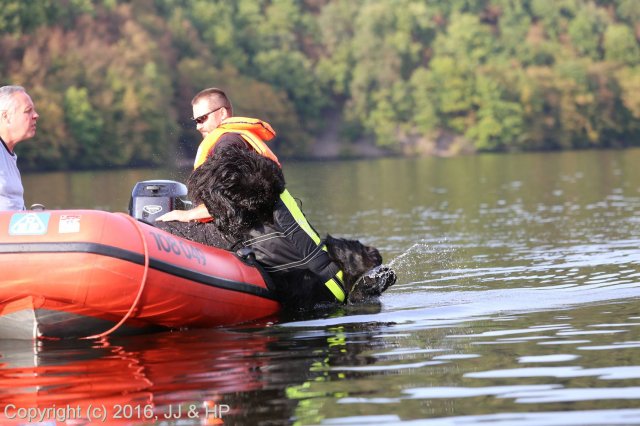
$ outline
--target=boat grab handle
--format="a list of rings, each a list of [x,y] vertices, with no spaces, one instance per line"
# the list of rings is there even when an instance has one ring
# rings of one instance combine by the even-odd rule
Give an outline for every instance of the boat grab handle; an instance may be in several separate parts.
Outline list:
[[[123,213],[117,213],[126,218],[132,223],[133,223],[140,236],[143,245],[144,253],[144,272],[140,284],[138,292],[131,306],[128,311],[121,320],[110,329],[104,332],[86,337],[82,337],[82,339],[96,339],[105,337],[114,332],[124,324],[134,311],[138,304],[146,284],[149,267],[149,251],[146,239],[139,223],[135,218]]]

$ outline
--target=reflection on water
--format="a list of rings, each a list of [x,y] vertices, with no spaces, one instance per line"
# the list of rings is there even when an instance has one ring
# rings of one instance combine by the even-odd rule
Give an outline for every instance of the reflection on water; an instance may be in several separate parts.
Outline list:
[[[281,319],[273,324],[166,333],[93,342],[0,342],[0,416],[14,415],[13,424],[22,422],[6,407],[79,407],[84,415],[89,407],[102,403],[113,423],[148,424],[156,420],[169,424],[217,424],[221,417],[225,424],[519,425],[603,425],[640,424],[640,219],[640,150],[552,154],[502,155],[441,159],[360,161],[285,165],[288,184],[319,231],[358,239],[378,247],[397,272],[400,280],[375,305],[339,308]],[[155,172],[125,171],[112,173],[25,176],[26,191],[47,205],[121,210],[136,179],[178,178]],[[164,417],[180,412],[181,420]]]

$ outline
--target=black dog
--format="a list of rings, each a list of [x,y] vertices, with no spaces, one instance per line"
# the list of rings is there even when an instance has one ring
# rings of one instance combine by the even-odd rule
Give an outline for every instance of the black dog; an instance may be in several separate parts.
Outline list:
[[[192,173],[188,181],[189,193],[194,201],[205,205],[214,218],[214,224],[232,249],[250,246],[253,250],[257,260],[269,273],[275,283],[275,292],[286,308],[309,308],[319,303],[328,302],[325,280],[317,270],[343,270],[343,287],[349,303],[358,303],[379,295],[396,281],[396,275],[391,269],[382,265],[382,258],[377,249],[363,245],[358,241],[335,238],[328,235],[322,244],[313,245],[306,253],[295,239],[294,226],[288,226],[287,218],[283,217],[281,195],[285,189],[285,180],[281,169],[276,163],[252,150],[231,146],[220,148]],[[283,268],[282,263],[295,266]],[[259,241],[265,244],[252,244]],[[301,257],[309,261],[302,262]]]

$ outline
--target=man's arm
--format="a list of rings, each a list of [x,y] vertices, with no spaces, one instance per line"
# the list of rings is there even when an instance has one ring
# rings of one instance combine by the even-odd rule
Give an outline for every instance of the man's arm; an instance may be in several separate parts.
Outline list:
[[[156,221],[174,221],[187,222],[201,219],[210,218],[211,216],[204,204],[200,204],[194,208],[187,210],[174,210],[167,213],[157,218],[156,217]]]

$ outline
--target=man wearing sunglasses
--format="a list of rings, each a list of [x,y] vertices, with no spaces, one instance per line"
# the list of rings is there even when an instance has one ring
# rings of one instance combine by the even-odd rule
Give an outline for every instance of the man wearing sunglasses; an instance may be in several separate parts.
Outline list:
[[[0,210],[25,210],[23,195],[24,191],[19,170],[17,166],[17,157],[14,151],[15,146],[22,141],[34,137],[36,133],[36,123],[39,116],[30,97],[22,86],[2,86],[0,90]]]
[[[194,169],[201,165],[207,158],[223,147],[235,145],[247,149],[252,149],[279,164],[278,159],[265,143],[275,138],[275,132],[268,123],[257,119],[244,117],[234,117],[232,105],[225,92],[217,88],[207,88],[196,94],[192,101],[193,119],[197,129],[203,136],[203,140],[199,146],[194,163]],[[204,205],[199,205],[190,210],[175,210],[158,217],[155,222],[157,226],[171,233],[199,242],[224,248],[227,242],[219,240],[217,232],[212,229],[208,233],[208,226],[202,227],[202,222],[211,221],[211,216]]]

